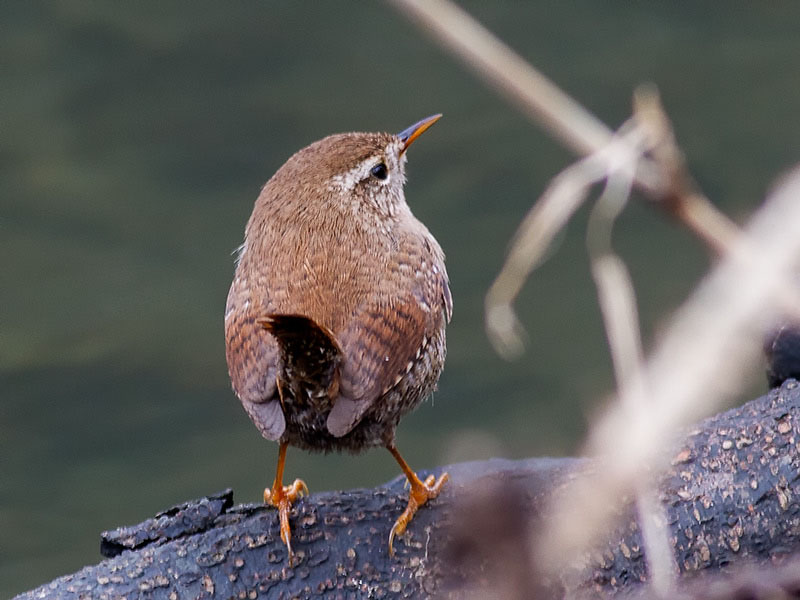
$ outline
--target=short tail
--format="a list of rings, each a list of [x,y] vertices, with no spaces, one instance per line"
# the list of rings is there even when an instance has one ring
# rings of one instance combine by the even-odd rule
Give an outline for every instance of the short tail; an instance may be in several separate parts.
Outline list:
[[[294,314],[270,314],[256,321],[277,340],[283,364],[283,371],[292,381],[302,381],[306,386],[333,391],[338,389],[339,367],[342,357],[342,352],[331,331],[306,316]]]

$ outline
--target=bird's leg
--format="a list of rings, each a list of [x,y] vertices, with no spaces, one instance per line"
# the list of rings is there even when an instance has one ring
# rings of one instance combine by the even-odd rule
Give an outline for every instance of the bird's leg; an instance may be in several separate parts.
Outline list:
[[[386,447],[392,454],[405,474],[410,487],[408,504],[406,508],[394,524],[389,534],[389,554],[393,557],[393,541],[395,536],[403,534],[418,508],[424,504],[430,499],[436,498],[440,492],[443,485],[450,478],[447,473],[442,474],[437,481],[434,475],[429,475],[423,483],[401,456],[394,444],[390,444]]]
[[[282,483],[286,452],[288,444],[282,441],[280,447],[275,479],[272,488],[264,489],[264,502],[278,508],[279,514],[281,539],[286,545],[288,553],[290,568],[293,562],[293,554],[291,544],[291,529],[289,523],[289,513],[293,502],[298,498],[309,493],[306,484],[301,479],[296,479],[291,486],[284,487]]]

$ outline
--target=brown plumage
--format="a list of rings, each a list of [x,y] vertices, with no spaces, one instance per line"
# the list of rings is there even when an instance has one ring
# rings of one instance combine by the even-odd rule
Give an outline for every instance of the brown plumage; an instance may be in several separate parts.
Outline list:
[[[403,196],[405,152],[409,145],[438,118],[437,114],[396,135],[381,133],[351,133],[329,136],[299,151],[282,166],[263,188],[248,222],[228,298],[225,319],[226,353],[233,389],[264,437],[281,443],[278,470],[273,488],[265,491],[265,499],[280,509],[282,535],[291,555],[288,515],[291,502],[306,486],[299,480],[286,489],[281,482],[287,444],[316,451],[360,451],[377,445],[389,448],[412,483],[409,506],[391,530],[390,541],[404,530],[419,505],[437,494],[444,480],[421,482],[400,457],[393,443],[398,421],[434,391],[445,360],[445,326],[451,317],[452,303],[442,249],[424,225],[413,216]]]

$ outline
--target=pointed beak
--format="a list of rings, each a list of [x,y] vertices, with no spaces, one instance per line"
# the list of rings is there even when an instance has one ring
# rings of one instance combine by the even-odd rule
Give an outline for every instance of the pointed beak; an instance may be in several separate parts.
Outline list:
[[[397,136],[404,144],[400,154],[402,155],[416,139],[442,117],[442,114],[436,114],[423,119],[397,134]]]

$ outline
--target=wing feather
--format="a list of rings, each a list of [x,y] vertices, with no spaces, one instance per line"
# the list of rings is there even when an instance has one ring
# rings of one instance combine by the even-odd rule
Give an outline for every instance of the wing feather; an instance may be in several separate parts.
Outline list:
[[[452,309],[452,301],[445,271],[442,264],[440,270],[442,277],[417,279],[417,285],[406,294],[387,304],[371,302],[362,306],[340,337],[344,358],[341,376],[340,396],[336,401],[327,421],[328,430],[338,438],[350,432],[369,408],[402,379],[419,356],[419,352],[441,326],[443,320],[449,320]]]
[[[245,409],[264,437],[274,441],[279,439],[285,430],[286,420],[276,396],[276,381],[279,357],[278,346],[275,340],[256,320],[264,315],[251,310],[244,293],[239,291],[235,280],[228,295],[225,326],[226,342],[226,355],[229,373],[234,391],[241,401]]]

